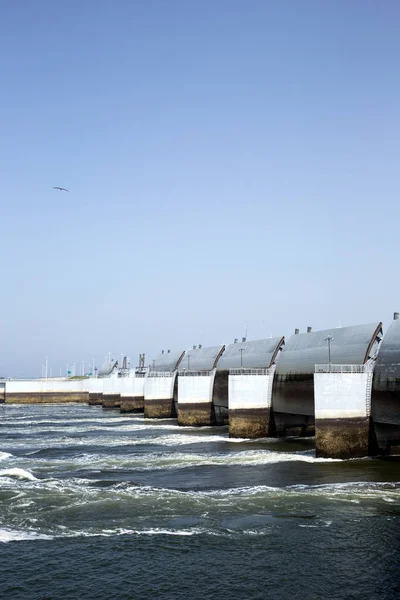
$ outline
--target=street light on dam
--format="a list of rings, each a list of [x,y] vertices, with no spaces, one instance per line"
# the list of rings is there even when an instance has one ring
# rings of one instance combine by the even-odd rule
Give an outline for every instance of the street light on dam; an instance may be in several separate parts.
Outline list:
[[[334,338],[331,336],[327,336],[324,340],[328,342],[328,355],[329,373],[331,370],[331,342],[332,342]]]
[[[245,350],[245,348],[241,348],[239,349],[240,355],[240,365],[242,369],[243,366],[243,353]]]

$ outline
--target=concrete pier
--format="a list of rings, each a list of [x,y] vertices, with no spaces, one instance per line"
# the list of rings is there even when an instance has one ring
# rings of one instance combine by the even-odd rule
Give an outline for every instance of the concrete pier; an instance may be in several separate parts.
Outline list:
[[[376,453],[376,448],[372,447],[371,426],[371,397],[373,370],[373,363],[365,365],[317,365],[314,377],[315,399],[316,456],[344,459],[362,457]]]
[[[94,406],[101,406],[103,401],[103,380],[98,378],[90,378],[86,380],[86,387],[88,391],[88,401],[89,405]]]
[[[5,402],[9,404],[53,403],[81,402],[88,403],[88,391],[86,390],[85,379],[39,379],[37,380],[7,380],[5,387]]]
[[[102,379],[103,385],[103,401],[102,406],[106,409],[120,409],[121,402],[120,383],[120,378],[117,373],[113,373],[110,377],[105,377]]]
[[[120,409],[121,403],[121,395],[118,393],[103,393],[102,406],[106,409]]]
[[[344,364],[360,365],[364,364],[376,354],[382,335],[382,322],[313,332],[310,327],[306,333],[293,335],[284,347],[277,365],[272,392],[272,402],[275,424],[279,436],[302,435],[313,435],[315,430],[314,409],[314,373],[316,364],[346,365]]]
[[[177,369],[185,353],[183,351],[179,352],[173,352],[167,351],[160,354],[154,359],[144,383],[144,418],[176,418],[177,414],[176,407],[178,390]]]
[[[228,368],[229,380],[228,392],[229,402],[229,437],[248,438],[271,437],[276,435],[272,409],[272,387],[275,369],[275,363],[284,344],[284,337],[278,337],[261,340],[236,342],[227,347],[218,364],[218,372],[225,373],[224,369]]]
[[[229,374],[229,436],[239,438],[260,438],[277,436],[272,411],[272,387],[275,367],[264,369],[232,369]]]
[[[138,372],[121,380],[121,398],[120,409],[121,413],[137,413],[144,412],[144,393],[145,373]]]
[[[101,392],[89,392],[88,395],[88,404],[92,406],[102,406],[103,402],[103,393]]]
[[[176,400],[177,372],[163,372],[158,373],[152,372],[146,377],[144,389],[144,414],[145,418],[174,418],[177,416],[175,404]]]
[[[227,415],[228,405],[228,384],[222,378],[217,381],[216,370],[218,362],[226,346],[221,345],[207,348],[194,347],[186,352],[179,371],[178,386],[178,424],[185,426],[205,426],[220,423],[223,418],[223,408]],[[217,410],[212,402],[215,397]]]
[[[196,372],[190,371],[181,371],[179,375],[178,386],[178,424],[188,426],[204,426],[217,424],[217,421],[212,401],[212,392],[214,384],[215,374],[215,370],[211,371]]]

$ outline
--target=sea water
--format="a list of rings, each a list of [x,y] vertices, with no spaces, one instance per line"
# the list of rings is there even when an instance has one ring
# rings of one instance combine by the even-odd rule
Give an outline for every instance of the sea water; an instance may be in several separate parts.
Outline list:
[[[340,460],[316,459],[313,438],[243,440],[229,439],[227,427],[182,428],[173,420],[149,420],[140,415],[122,415],[117,411],[82,405],[4,405],[0,405],[0,598],[28,600],[121,599],[267,599],[394,599],[400,597],[400,462],[375,459]]]

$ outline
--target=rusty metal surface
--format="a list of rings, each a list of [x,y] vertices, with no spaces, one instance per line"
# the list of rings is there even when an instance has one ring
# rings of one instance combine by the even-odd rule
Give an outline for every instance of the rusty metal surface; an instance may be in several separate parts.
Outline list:
[[[181,351],[179,352],[174,351],[172,352],[166,352],[158,354],[153,360],[150,366],[150,372],[171,372],[175,371],[178,367],[185,353]]]
[[[226,346],[225,350],[218,362],[217,370],[236,368],[269,368],[274,361],[276,356],[285,341],[283,337],[270,338],[258,340],[234,343]]]
[[[376,322],[369,324],[330,329],[294,335],[288,340],[277,363],[276,374],[278,378],[285,378],[292,375],[298,375],[313,374],[316,365],[328,362],[328,343],[326,338],[331,337],[331,364],[362,364],[376,352],[381,333],[382,323]]]

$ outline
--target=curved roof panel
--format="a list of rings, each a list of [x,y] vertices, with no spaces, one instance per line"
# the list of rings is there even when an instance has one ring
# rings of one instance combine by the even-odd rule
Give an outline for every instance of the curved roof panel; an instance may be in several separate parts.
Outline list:
[[[382,341],[377,358],[374,371],[374,389],[379,389],[382,385],[386,390],[386,382],[398,379],[400,380],[400,320],[394,320],[391,324]]]
[[[328,336],[332,337],[331,346],[331,364],[364,364],[376,350],[377,344],[377,337],[382,331],[382,323],[372,323],[370,324],[344,327],[294,335],[290,338],[284,347],[277,365],[276,375],[305,374],[314,373],[315,364],[328,364]]]
[[[284,342],[284,337],[272,338],[230,344],[226,347],[224,352],[218,362],[218,370],[237,368],[269,368],[273,363],[279,350]]]
[[[186,351],[185,356],[180,366],[181,369],[193,371],[211,371],[217,364],[219,358],[225,347],[222,345],[204,348],[194,348]]]
[[[98,373],[98,377],[105,377],[110,375],[117,366],[119,361],[113,360],[110,361],[105,361],[101,367]]]
[[[170,372],[175,371],[178,367],[184,355],[182,351],[178,352],[174,351],[174,352],[161,353],[157,355],[150,365],[150,372]]]

